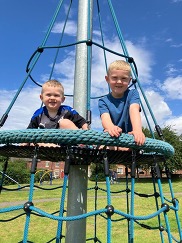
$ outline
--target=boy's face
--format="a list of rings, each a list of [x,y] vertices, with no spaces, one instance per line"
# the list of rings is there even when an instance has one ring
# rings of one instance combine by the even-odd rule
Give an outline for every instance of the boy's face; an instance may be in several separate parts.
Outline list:
[[[65,98],[62,94],[60,87],[48,86],[44,86],[43,89],[42,94],[41,92],[40,98],[48,110],[48,111],[53,112],[57,112],[57,111],[62,103],[64,102]]]
[[[112,96],[115,98],[121,98],[126,90],[127,90],[129,83],[131,79],[131,77],[129,71],[113,69],[109,72],[108,76],[105,76],[105,78],[110,87],[112,91]]]

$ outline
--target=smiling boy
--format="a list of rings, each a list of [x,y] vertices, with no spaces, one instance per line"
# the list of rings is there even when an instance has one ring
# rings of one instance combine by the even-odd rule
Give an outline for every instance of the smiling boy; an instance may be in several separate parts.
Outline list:
[[[65,100],[64,91],[64,89],[61,83],[56,80],[49,80],[42,85],[42,90],[40,96],[41,101],[43,102],[44,106],[35,111],[28,127],[32,129],[35,128],[58,129],[56,128],[65,129],[71,129],[76,130],[74,129],[83,128],[81,129],[86,130],[88,129],[88,125],[85,119],[81,116],[71,107],[66,105],[62,105],[62,104]]]
[[[145,137],[142,131],[141,119],[140,114],[140,100],[138,92],[136,89],[129,89],[128,86],[132,78],[131,73],[131,69],[130,65],[126,62],[122,60],[117,60],[110,64],[107,73],[105,77],[106,81],[110,87],[111,91],[108,95],[100,99],[98,104],[101,118],[102,125],[104,129],[104,132],[108,132],[112,137],[119,137],[121,133],[126,133],[133,134],[136,145],[143,145],[145,141]]]

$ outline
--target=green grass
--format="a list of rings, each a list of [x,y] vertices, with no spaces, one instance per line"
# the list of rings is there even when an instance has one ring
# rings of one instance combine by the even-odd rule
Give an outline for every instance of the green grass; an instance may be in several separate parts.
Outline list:
[[[28,239],[32,242],[37,243],[44,243],[56,236],[57,226],[57,221],[32,215],[31,216]],[[14,220],[0,224],[0,242],[16,243],[20,242],[23,238],[25,219],[25,215],[24,215]],[[39,208],[49,213],[59,210],[59,204],[61,192],[61,188],[53,191],[43,191],[35,188],[34,193],[33,202],[35,207]],[[21,205],[28,200],[28,189],[24,189],[20,191],[11,192],[7,191],[2,191],[0,198],[0,207],[3,208],[17,204]],[[161,242],[158,230],[149,230],[135,224],[134,235],[134,242],[139,243],[143,242],[148,243],[154,242],[156,243]],[[135,199],[135,215],[141,216],[141,215],[153,214],[156,210],[154,197],[144,198],[136,196]],[[128,228],[127,224],[127,220],[112,222],[112,243],[124,242],[128,242],[127,235]],[[97,236],[102,243],[107,242],[107,221],[102,217],[97,215]],[[111,202],[115,209],[121,210],[126,213],[126,193],[121,193],[117,194],[111,193],[112,197]],[[135,184],[135,191],[140,193],[153,194],[153,187],[150,180],[140,181]],[[182,198],[182,183],[179,181],[173,181],[173,188],[176,198],[178,198],[180,207],[179,214],[179,218],[182,218],[181,204]],[[175,237],[179,240],[178,232],[173,210],[169,210],[168,214],[171,231]],[[98,189],[97,209],[103,209],[107,204],[107,200],[106,193]],[[87,217],[87,238],[91,238],[94,237],[94,217]],[[94,190],[88,190],[88,200],[87,204],[88,212],[94,211]],[[0,214],[0,220],[10,218],[25,212],[22,210]],[[125,189],[125,182],[111,185],[111,192],[114,192]],[[154,227],[158,225],[157,218],[152,219],[140,222]],[[168,185],[164,179],[162,186],[165,196],[169,198],[169,190]],[[54,180],[52,185],[45,184],[42,186],[48,188],[60,185],[62,185],[62,181]],[[113,221],[122,218],[115,214],[112,217]],[[105,183],[99,183],[98,186],[104,189],[106,189]],[[95,183],[89,182],[89,187],[93,187]],[[166,233],[164,233],[165,242],[168,242]],[[65,223],[63,223],[63,231],[65,234]],[[165,224],[162,214],[162,223]],[[161,202],[159,200],[159,207]]]

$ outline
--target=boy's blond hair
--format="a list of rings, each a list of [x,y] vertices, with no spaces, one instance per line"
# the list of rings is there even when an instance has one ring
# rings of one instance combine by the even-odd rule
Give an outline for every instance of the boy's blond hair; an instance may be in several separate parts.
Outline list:
[[[61,91],[61,93],[64,97],[64,87],[63,86],[59,81],[55,80],[50,80],[46,81],[42,86],[42,90],[41,93],[43,93],[44,86],[45,87],[59,87]]]
[[[113,62],[109,65],[107,72],[108,76],[110,72],[115,69],[116,70],[121,70],[128,71],[130,76],[131,76],[131,68],[130,64],[123,60],[117,60]]]

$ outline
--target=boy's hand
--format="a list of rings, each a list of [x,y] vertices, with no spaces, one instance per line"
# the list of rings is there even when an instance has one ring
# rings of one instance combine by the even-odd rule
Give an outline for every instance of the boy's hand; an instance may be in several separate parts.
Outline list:
[[[134,136],[135,143],[140,146],[142,146],[145,142],[145,136],[143,132],[141,131],[132,131],[127,134],[130,134]]]
[[[109,133],[111,137],[119,137],[122,132],[122,129],[120,127],[116,126],[112,126],[111,128],[108,128],[104,130],[104,132],[108,132]]]
[[[86,123],[82,126],[82,130],[88,130],[88,124]]]

